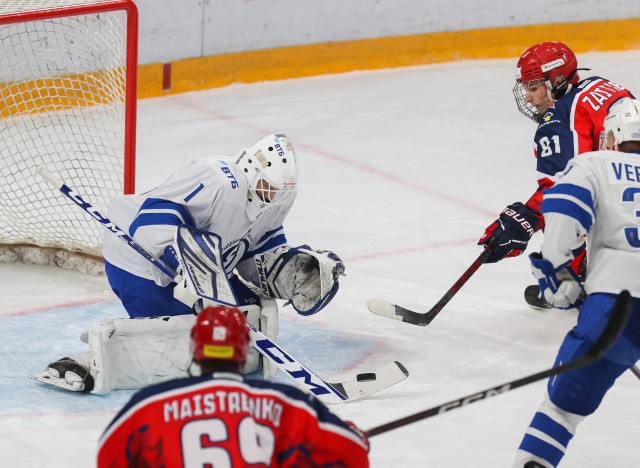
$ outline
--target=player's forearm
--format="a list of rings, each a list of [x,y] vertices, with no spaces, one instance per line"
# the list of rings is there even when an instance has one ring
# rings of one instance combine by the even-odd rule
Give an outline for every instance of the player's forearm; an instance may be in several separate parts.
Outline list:
[[[574,258],[572,251],[576,246],[576,241],[580,235],[578,222],[569,216],[557,213],[547,213],[545,216],[547,222],[545,230],[545,234],[543,243],[541,247],[541,253],[544,258],[552,263],[555,268],[568,262]]]
[[[538,180],[539,185],[537,189],[534,193],[525,204],[532,212],[540,222],[538,229],[544,228],[545,224],[544,218],[542,214],[541,205],[543,198],[544,191],[553,185],[553,180],[546,178]]]

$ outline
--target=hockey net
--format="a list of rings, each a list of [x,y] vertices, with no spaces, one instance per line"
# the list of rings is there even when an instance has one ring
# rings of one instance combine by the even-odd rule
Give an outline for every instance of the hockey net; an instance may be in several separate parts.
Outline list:
[[[134,192],[137,47],[137,11],[132,0],[3,0],[0,4],[0,144],[0,262],[23,261],[30,263],[51,264],[98,274],[102,270],[101,225],[52,188],[34,172],[41,164],[61,179],[76,187],[100,212],[106,212],[110,196]]]

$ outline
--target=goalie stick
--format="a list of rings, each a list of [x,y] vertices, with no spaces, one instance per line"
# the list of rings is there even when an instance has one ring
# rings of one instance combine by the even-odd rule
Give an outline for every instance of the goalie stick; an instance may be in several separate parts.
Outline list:
[[[401,381],[408,377],[408,372],[403,365],[395,361],[373,372],[357,374],[355,378],[343,382],[333,383],[327,382],[287,353],[275,343],[256,329],[253,325],[249,324],[252,334],[252,344],[258,352],[273,362],[282,370],[299,383],[305,386],[308,390],[325,403],[338,403],[360,399],[384,389]]]
[[[460,289],[489,257],[494,248],[491,246],[485,248],[482,252],[471,265],[437,303],[428,311],[423,313],[414,311],[384,300],[376,298],[368,299],[367,306],[372,313],[385,317],[420,326],[427,326],[435,317],[455,295]]]
[[[573,370],[595,362],[604,355],[617,339],[626,323],[631,311],[631,294],[624,289],[618,296],[612,310],[609,321],[599,338],[585,354],[571,361],[535,374],[525,377],[476,393],[446,403],[372,428],[365,432],[369,438],[427,418],[489,398],[549,377]]]
[[[343,382],[335,383],[327,382],[283,350],[274,342],[250,324],[252,345],[260,354],[273,363],[325,403],[337,403],[359,399],[380,391],[407,378],[409,373],[403,365],[395,361],[373,372],[357,374],[355,378]],[[57,189],[137,252],[171,278],[175,279],[175,274],[111,221],[71,188],[55,177],[41,165],[35,172],[40,175],[51,185]]]

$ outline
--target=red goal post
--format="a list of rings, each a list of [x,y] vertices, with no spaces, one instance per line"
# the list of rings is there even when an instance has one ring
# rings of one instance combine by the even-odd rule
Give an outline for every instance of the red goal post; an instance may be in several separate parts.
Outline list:
[[[133,193],[135,189],[135,171],[138,15],[133,0],[2,0],[0,7],[0,186],[0,261],[24,261],[36,263],[60,263],[62,259],[34,260],[34,248],[27,248],[27,258],[19,251],[25,246],[35,246],[54,255],[58,252],[77,252],[98,258],[102,255],[100,225],[51,188],[34,173],[39,164],[78,187],[100,211],[107,212],[109,199],[116,194]]]

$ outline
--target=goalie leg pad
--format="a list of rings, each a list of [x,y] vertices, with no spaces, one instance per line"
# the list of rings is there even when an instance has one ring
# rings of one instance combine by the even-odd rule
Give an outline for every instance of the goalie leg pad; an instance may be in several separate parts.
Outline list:
[[[148,318],[117,319],[98,322],[81,334],[81,340],[89,344],[90,352],[86,358],[72,357],[86,368],[90,368],[90,377],[94,380],[92,393],[105,394],[117,389],[134,389],[176,378],[187,376],[192,357],[190,347],[190,333],[195,321],[195,315],[183,315]],[[241,307],[250,322],[272,340],[276,342],[278,331],[277,303],[274,299],[261,298],[262,305],[253,304]],[[245,374],[257,370],[261,360],[259,354],[252,348],[245,366]],[[81,391],[59,379],[54,379],[47,374],[45,383],[62,387],[68,390]],[[263,363],[263,375],[265,379],[271,379],[275,373],[275,365],[266,359]]]
[[[258,370],[260,363],[260,356],[253,346],[249,348],[249,351],[245,363],[243,373],[248,374]],[[260,305],[248,305],[238,308],[245,314],[248,323],[252,324],[253,326],[258,327],[260,318]]]
[[[260,325],[259,330],[266,336],[274,342],[277,342],[279,325],[278,322],[278,308],[275,299],[263,298],[261,302],[260,321]],[[271,381],[275,375],[277,368],[276,364],[270,360],[261,356],[263,364],[263,379]]]
[[[266,298],[262,298],[260,305],[250,305],[239,307],[245,314],[249,323],[260,331],[271,340],[276,342],[278,334],[278,313],[277,304],[274,299]],[[274,363],[262,357],[252,346],[249,350],[244,368],[244,373],[248,374],[257,370],[262,367],[264,380],[271,380],[274,376],[277,368]]]
[[[190,341],[190,333],[195,321],[195,315],[183,315],[136,319],[118,319],[99,322],[89,329],[87,338],[91,351],[91,374],[94,379],[94,388],[92,393],[105,394],[116,389],[134,389],[189,375],[187,370],[191,362]]]

